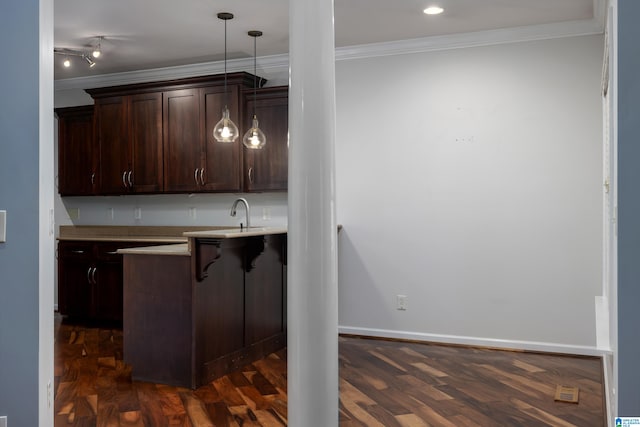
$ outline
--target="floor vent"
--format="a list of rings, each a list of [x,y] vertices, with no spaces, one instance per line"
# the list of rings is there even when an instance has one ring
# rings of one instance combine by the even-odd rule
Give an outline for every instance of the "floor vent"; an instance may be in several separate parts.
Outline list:
[[[558,385],[556,391],[554,400],[557,401],[573,403],[578,403],[579,397],[579,389],[576,387],[571,387]]]

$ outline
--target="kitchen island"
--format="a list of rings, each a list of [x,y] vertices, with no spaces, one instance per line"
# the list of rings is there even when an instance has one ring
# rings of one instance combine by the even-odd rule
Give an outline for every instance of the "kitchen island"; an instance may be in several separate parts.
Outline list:
[[[197,231],[185,233],[189,243],[125,249],[119,251],[123,256],[124,300],[123,309],[124,361],[132,366],[132,379],[186,387],[196,388],[286,346],[286,229],[274,227]]]

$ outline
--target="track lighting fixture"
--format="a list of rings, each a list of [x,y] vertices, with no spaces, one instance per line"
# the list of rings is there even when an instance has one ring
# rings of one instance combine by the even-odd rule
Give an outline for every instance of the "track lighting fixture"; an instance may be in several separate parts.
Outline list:
[[[100,47],[100,41],[104,38],[99,36],[99,41],[91,53],[80,50],[67,48],[54,48],[54,54],[57,55],[63,56],[63,63],[62,63],[65,68],[70,68],[72,65],[71,57],[76,57],[80,58],[87,63],[90,68],[92,68],[97,64],[93,58],[98,58],[101,52]]]

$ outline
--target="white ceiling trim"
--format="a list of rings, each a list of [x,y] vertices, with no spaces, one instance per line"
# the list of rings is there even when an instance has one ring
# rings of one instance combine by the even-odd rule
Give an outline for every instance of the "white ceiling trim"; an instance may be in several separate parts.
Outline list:
[[[347,60],[374,57],[417,53],[503,44],[597,34],[603,33],[603,28],[594,20],[586,21],[571,21],[559,23],[520,27],[516,28],[494,30],[439,36],[395,42],[388,42],[348,47],[336,49],[336,60]]]
[[[604,30],[604,9],[598,6],[605,3],[601,0],[594,0],[594,11],[596,11],[596,18],[590,20],[576,21],[494,30],[431,37],[337,48],[335,52],[336,61],[370,58],[374,57],[420,53],[432,51],[474,47],[596,34],[602,34]],[[86,89],[192,77],[225,72],[223,61],[195,64],[101,75],[55,80],[55,90]],[[258,57],[258,66],[261,71],[269,70],[273,72],[288,70],[289,62],[288,54]],[[227,61],[227,72],[253,71],[253,57]]]

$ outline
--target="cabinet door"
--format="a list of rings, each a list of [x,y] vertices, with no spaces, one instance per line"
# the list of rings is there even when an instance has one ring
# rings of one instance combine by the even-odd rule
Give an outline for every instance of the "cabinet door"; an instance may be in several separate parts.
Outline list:
[[[163,167],[162,138],[162,93],[150,93],[129,96],[128,99],[128,136],[131,148],[131,176],[126,176],[131,191],[149,193],[162,191],[162,171]]]
[[[286,243],[286,235],[275,235],[273,236],[263,236],[247,239],[244,264],[246,272],[248,264],[252,267],[245,274],[245,347],[285,331],[285,323],[286,313],[284,309],[286,295],[284,291],[284,247]]]
[[[265,147],[258,150],[244,148],[245,170],[244,182],[246,191],[280,191],[287,190],[288,180],[288,90],[286,87],[259,89],[255,102],[253,96],[253,91],[245,91],[245,109],[243,133],[251,127],[254,110],[258,119],[260,128],[264,132],[267,139]]]
[[[93,105],[56,109],[58,120],[58,192],[63,196],[86,195],[94,194],[98,188],[97,157],[97,152],[94,148],[93,127]]]
[[[100,160],[100,181],[102,194],[121,194],[127,192],[128,188],[127,180],[129,171],[131,171],[130,158],[130,147],[126,135],[126,106],[125,97],[118,97],[98,98],[95,102],[96,135],[99,144]]]
[[[93,294],[92,292],[94,271],[92,261],[92,244],[84,242],[60,242],[58,246],[58,310],[61,314],[73,317],[82,318],[87,318],[91,316],[93,309]]]
[[[201,112],[203,116],[204,126],[205,167],[202,182],[202,189],[208,191],[234,191],[238,192],[242,190],[241,176],[242,132],[237,141],[230,143],[220,143],[213,138],[213,129],[221,118],[222,111],[226,103],[230,112],[230,118],[241,129],[241,119],[239,115],[239,89],[237,85],[228,86],[227,94],[224,93],[224,86],[209,87],[201,89]]]
[[[95,263],[96,269],[95,273],[94,296],[95,305],[94,318],[98,320],[113,322],[122,322],[123,314],[123,275],[122,271],[123,265],[122,255],[117,253],[117,249],[145,245],[140,243],[130,242],[95,242]]]
[[[199,94],[197,89],[187,89],[163,92],[164,184],[164,192],[189,192],[198,191],[202,172],[202,154],[199,109]]]
[[[96,263],[95,282],[94,288],[95,294],[95,318],[99,320],[117,322],[122,322],[123,314],[123,300],[122,261],[104,261]]]

